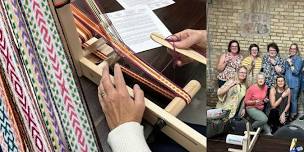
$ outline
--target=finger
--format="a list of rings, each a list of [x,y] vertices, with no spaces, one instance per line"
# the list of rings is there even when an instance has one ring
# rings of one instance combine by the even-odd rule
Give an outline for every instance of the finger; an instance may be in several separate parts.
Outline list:
[[[189,29],[185,29],[185,30],[179,32],[174,34],[174,35],[178,36],[181,40],[185,39],[191,35],[193,35],[193,30]]]
[[[119,90],[127,92],[126,84],[124,78],[119,64],[115,64],[114,69],[114,81],[116,89]]]
[[[175,47],[180,48],[184,48],[182,49],[190,48],[193,44],[194,46],[194,44],[193,40],[189,37],[188,37],[184,39],[183,39],[180,41],[174,42]]]
[[[184,36],[188,34],[186,34],[187,32],[187,30],[182,30],[184,31],[181,31],[177,33],[173,34],[176,36],[172,36],[179,39],[183,39],[187,36]]]
[[[134,92],[134,101],[136,105],[143,107],[144,110],[144,104],[145,106],[144,101],[144,92],[140,89],[139,85],[135,84],[133,88]]]
[[[98,97],[99,95],[102,99],[102,94],[106,95],[105,94],[104,89],[102,82],[102,80],[101,78],[98,88]]]
[[[110,78],[109,69],[109,67],[107,63],[106,63],[103,69],[102,76],[102,84],[105,94],[107,95],[114,91],[115,91],[115,89]]]
[[[168,36],[166,39],[167,41],[172,42],[180,41],[181,39],[179,35],[173,34],[175,35]]]
[[[105,100],[100,96],[102,95],[98,94],[99,102],[103,112],[105,113],[103,114],[106,114],[108,110],[107,109],[108,106],[106,105],[109,103],[103,101]]]
[[[101,106],[104,113],[108,112],[107,111],[107,102],[103,102],[105,101],[104,96],[106,95],[102,96],[102,92],[104,92],[104,89],[102,85],[102,82],[100,82],[100,84],[98,88],[98,96],[99,102]]]

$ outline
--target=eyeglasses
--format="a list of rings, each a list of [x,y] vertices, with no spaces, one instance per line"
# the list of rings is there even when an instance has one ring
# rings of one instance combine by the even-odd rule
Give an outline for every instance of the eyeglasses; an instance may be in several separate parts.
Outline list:
[[[231,48],[237,48],[239,46],[231,46]]]

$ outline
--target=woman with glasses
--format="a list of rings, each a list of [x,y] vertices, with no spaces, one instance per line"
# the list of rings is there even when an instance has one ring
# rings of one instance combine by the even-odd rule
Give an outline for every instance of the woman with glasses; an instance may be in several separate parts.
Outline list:
[[[248,71],[247,82],[248,86],[252,86],[251,85],[256,83],[256,79],[257,75],[260,71],[262,66],[262,59],[259,55],[259,46],[256,44],[251,44],[249,47],[249,53],[250,53],[248,57],[247,57],[242,61],[242,65],[247,67]]]
[[[240,47],[238,41],[234,40],[233,40],[229,42],[228,48],[228,52],[224,54],[222,54],[219,60],[217,67],[217,69],[219,73],[217,77],[218,78],[218,82],[219,88],[228,80],[234,77],[236,73],[240,66],[243,57],[240,53]]]
[[[216,106],[216,108],[220,108],[226,110],[230,110],[229,118],[232,118],[236,113],[241,101],[245,95],[246,91],[246,87],[247,69],[245,66],[241,66],[237,72],[236,76],[233,78],[227,81],[223,86],[218,89],[217,93],[219,101]]]
[[[296,43],[294,43],[290,45],[289,50],[289,55],[287,59],[285,61],[285,78],[289,88],[290,88],[291,94],[291,102],[290,115],[290,119],[291,121],[294,120],[297,114],[297,109],[298,97],[300,86],[301,75],[302,61],[301,57],[297,54],[299,53],[298,46]]]
[[[284,60],[280,57],[279,53],[279,49],[276,43],[269,43],[267,47],[267,54],[263,56],[262,63],[262,70],[265,74],[265,82],[269,89],[270,88],[275,85],[275,80],[277,76],[284,73],[285,67]]]
[[[247,69],[245,66],[241,66],[237,72],[234,77],[225,82],[217,91],[218,99],[219,101],[217,102],[216,109],[211,109],[207,111],[207,137],[209,138],[219,134],[221,134],[227,131],[226,129],[227,129],[229,122],[228,120],[233,117],[237,114],[243,115],[246,113],[245,112],[244,108],[240,108],[242,112],[237,112],[238,108],[239,107],[242,100],[245,95],[246,91],[247,88],[245,84],[247,75]]]
[[[266,115],[263,111],[264,107],[264,102],[268,101],[266,100],[265,99],[267,94],[267,90],[268,90],[267,86],[265,83],[265,77],[264,73],[259,73],[257,76],[257,83],[249,87],[246,93],[246,95],[244,99],[245,107],[246,107],[246,111],[250,118],[251,118],[255,121],[252,124],[252,128],[255,129],[256,129],[259,127],[261,127],[266,135],[270,135],[271,134],[269,126],[267,124],[268,119]]]

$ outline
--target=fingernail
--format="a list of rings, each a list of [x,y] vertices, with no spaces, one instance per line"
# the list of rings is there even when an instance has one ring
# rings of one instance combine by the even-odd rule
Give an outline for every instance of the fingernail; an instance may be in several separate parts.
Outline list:
[[[115,63],[115,67],[118,67],[116,68],[120,67],[119,63]]]
[[[137,84],[135,84],[134,87],[138,89],[140,89],[140,86]]]

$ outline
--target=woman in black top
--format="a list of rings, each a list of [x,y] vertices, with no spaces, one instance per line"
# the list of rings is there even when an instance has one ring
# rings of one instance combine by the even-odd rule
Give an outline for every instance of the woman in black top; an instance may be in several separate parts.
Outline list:
[[[287,86],[285,82],[285,78],[282,76],[278,76],[276,79],[276,86],[271,88],[269,97],[270,99],[271,109],[269,114],[268,123],[272,129],[272,133],[273,133],[280,127],[284,125],[286,121],[286,113],[288,112],[290,105],[290,98],[291,100],[290,90]]]

